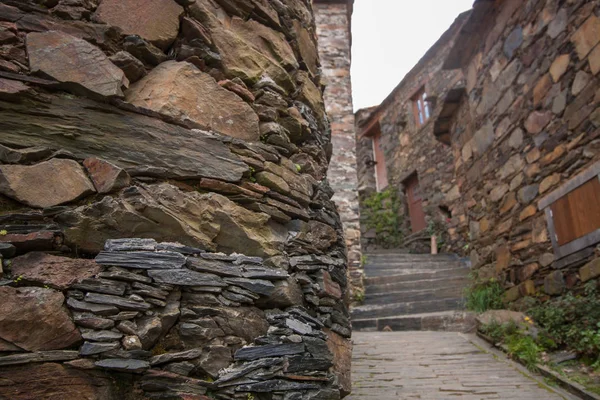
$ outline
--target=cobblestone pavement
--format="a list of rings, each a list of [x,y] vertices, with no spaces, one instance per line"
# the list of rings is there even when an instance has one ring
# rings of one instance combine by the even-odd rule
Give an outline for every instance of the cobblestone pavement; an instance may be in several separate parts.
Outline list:
[[[357,332],[353,334],[354,347],[352,371],[353,377],[353,394],[346,398],[352,400],[393,400],[416,399],[433,400],[442,399],[479,400],[483,399],[540,400],[577,399],[559,389],[547,387],[540,377],[534,376],[525,369],[494,351],[484,342],[472,335],[441,332],[421,332]]]

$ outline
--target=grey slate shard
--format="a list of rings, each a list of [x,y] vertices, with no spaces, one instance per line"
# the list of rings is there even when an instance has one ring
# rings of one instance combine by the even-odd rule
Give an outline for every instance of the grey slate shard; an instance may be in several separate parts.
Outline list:
[[[67,306],[72,309],[79,311],[90,312],[95,314],[104,316],[117,314],[119,311],[119,309],[112,305],[91,303],[77,300],[73,298],[67,298]]]
[[[99,342],[109,342],[116,341],[120,340],[123,336],[123,334],[118,332],[114,332],[109,330],[100,330],[86,329],[82,329],[81,331],[83,339],[88,341]]]
[[[161,251],[166,251],[179,253],[185,255],[191,256],[200,254],[205,253],[205,250],[200,248],[192,247],[177,243],[162,242],[156,246],[156,250]]]
[[[0,356],[0,366],[4,366],[24,364],[35,362],[69,361],[79,357],[79,353],[77,351],[65,350],[55,350],[51,351],[41,351],[29,353],[22,353]]]
[[[217,386],[225,386],[226,383],[231,381],[242,377],[258,369],[263,368],[268,368],[273,366],[283,364],[283,358],[266,358],[254,361],[243,363],[235,367],[229,369],[226,373],[222,374],[220,378],[213,383]]]
[[[241,287],[245,289],[264,296],[270,296],[274,289],[275,289],[275,285],[271,282],[267,280],[254,279],[242,278],[225,278],[224,281],[229,284]]]
[[[232,255],[232,256],[227,255],[223,253],[203,253],[199,255],[202,258],[208,260],[230,261],[234,261],[237,260],[237,256]]]
[[[248,360],[250,361],[262,358],[277,357],[299,354],[303,353],[305,348],[303,344],[290,343],[288,344],[281,344],[247,347],[241,348],[235,353],[234,358],[236,361],[243,360]]]
[[[333,364],[331,360],[324,358],[316,358],[309,356],[311,355],[304,354],[288,357],[287,364],[286,373],[294,373],[310,371],[327,371]]]
[[[120,343],[116,342],[108,343],[103,343],[91,342],[87,341],[80,347],[80,355],[85,356],[99,354],[113,350],[120,348]]]
[[[145,311],[151,308],[151,305],[145,302],[140,302],[126,299],[121,297],[110,295],[99,294],[93,293],[86,293],[85,300],[90,303],[110,305],[114,306],[120,309],[134,311]]]
[[[226,299],[235,302],[243,304],[253,304],[254,300],[253,299],[242,294],[235,293],[227,290],[226,290],[222,292],[222,296]]]
[[[155,356],[150,359],[150,365],[154,366],[168,363],[173,362],[183,361],[190,360],[200,357],[202,354],[202,349],[193,349],[191,350],[174,353],[168,353],[160,355]]]
[[[104,249],[107,251],[152,251],[156,250],[157,243],[154,239],[140,238],[125,238],[121,239],[108,239],[105,243]]]
[[[100,360],[94,363],[97,367],[119,371],[125,372],[140,373],[150,368],[150,364],[146,361],[133,359],[103,359],[105,360]]]
[[[285,322],[286,326],[295,332],[302,335],[307,335],[312,334],[313,330],[310,325],[307,324],[302,322],[295,319],[286,319]]]
[[[237,257],[235,261],[233,263],[237,265],[248,264],[255,264],[259,265],[263,264],[263,258],[259,257],[253,257],[242,255],[236,255]],[[234,254],[231,255],[234,256]]]
[[[188,258],[186,265],[189,268],[195,271],[215,274],[220,276],[229,277],[242,277],[242,271],[240,267],[227,262],[216,260],[208,260],[201,258]]]
[[[16,247],[13,245],[9,243],[0,243],[0,255],[1,257],[10,258],[15,256],[16,252]]]
[[[258,279],[275,280],[283,280],[288,279],[289,275],[286,271],[256,266],[245,266],[244,268],[243,277],[248,278]]]
[[[83,281],[72,286],[75,289],[100,293],[122,296],[125,292],[127,288],[127,284],[120,282],[112,280],[104,279],[84,279]]]
[[[301,390],[313,390],[320,389],[319,385],[312,383],[297,382],[279,379],[274,379],[250,384],[240,385],[236,388],[236,391],[241,392],[253,392],[262,393],[286,391]]]
[[[186,257],[179,253],[171,252],[107,252],[105,251],[98,254],[95,260],[98,264],[109,266],[118,266],[126,268],[145,269],[178,269],[183,267],[186,261]]]
[[[256,300],[260,298],[260,296],[256,294],[255,293],[236,286],[231,285],[227,287],[227,291],[243,295],[251,298],[252,299]]]
[[[224,287],[228,286],[219,276],[211,274],[198,272],[185,269],[178,270],[149,270],[147,274],[157,282],[177,285],[182,286],[201,286]]]
[[[104,271],[99,274],[99,277],[129,282],[134,282],[151,283],[152,279],[148,277],[142,275],[127,271],[117,267],[113,267],[108,271]]]

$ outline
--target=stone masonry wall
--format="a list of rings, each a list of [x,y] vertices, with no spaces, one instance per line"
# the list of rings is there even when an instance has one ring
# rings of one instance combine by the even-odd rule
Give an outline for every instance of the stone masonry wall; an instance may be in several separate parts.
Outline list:
[[[326,86],[324,97],[327,112],[331,122],[332,134],[332,157],[328,174],[328,179],[335,193],[333,199],[338,208],[343,225],[348,252],[349,272],[353,282],[359,285],[361,277],[360,266],[361,255],[357,182],[355,130],[350,69],[351,65],[351,23],[352,1],[343,0],[336,3],[315,1],[314,6],[322,74]]]
[[[401,224],[398,234],[401,238],[402,245],[419,252],[430,252],[430,235],[434,231],[445,240],[443,250],[454,251],[462,245],[456,242],[450,243],[448,232],[450,220],[449,207],[456,198],[456,182],[454,178],[454,161],[451,149],[437,140],[434,134],[434,124],[441,111],[445,98],[450,90],[464,85],[464,79],[461,71],[443,71],[442,66],[455,40],[457,33],[469,14],[462,14],[449,29],[397,86],[380,107],[368,112],[369,117],[361,117],[362,121],[357,130],[361,135],[366,125],[375,118],[379,119],[381,134],[381,145],[384,152],[389,187],[397,193],[400,204]],[[424,240],[413,240],[408,209],[406,202],[403,181],[413,173],[417,172],[425,217],[430,229],[417,235]],[[430,100],[431,118],[423,125],[419,126],[414,118],[412,98],[423,86]],[[361,185],[362,214],[366,216],[364,200],[376,191],[373,166],[363,162],[360,167]],[[372,250],[378,247],[376,239],[378,233],[362,223],[363,248]],[[358,140],[358,152],[360,160],[373,160],[372,140],[367,137]]]
[[[462,66],[467,78],[467,92],[455,117],[452,140],[462,204],[457,205],[457,217],[463,220],[462,235],[470,240],[472,262],[482,278],[499,276],[507,288],[506,299],[512,301],[528,295],[558,295],[587,279],[578,269],[593,256],[594,248],[588,248],[565,259],[555,260],[544,212],[537,207],[539,200],[600,159],[600,101],[598,73],[600,69],[600,6],[596,1],[572,0],[530,0],[526,1],[478,2],[474,20],[469,22],[466,31],[472,36],[475,28],[479,40],[472,46],[454,53],[448,61],[448,68]],[[599,204],[588,204],[592,209]]]
[[[342,226],[326,176],[332,137],[322,95],[315,22],[309,0],[143,0],[82,0],[0,0],[0,345],[0,399],[92,399],[340,399],[350,392],[351,325],[346,305],[348,264]]]

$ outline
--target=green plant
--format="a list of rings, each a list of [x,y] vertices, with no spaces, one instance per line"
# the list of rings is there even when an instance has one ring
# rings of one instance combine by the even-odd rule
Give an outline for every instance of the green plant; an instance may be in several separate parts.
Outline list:
[[[542,350],[531,336],[527,336],[517,333],[508,337],[506,341],[509,355],[521,360],[529,370],[533,371],[537,370],[537,365],[540,361],[540,357]]]
[[[375,240],[377,244],[386,247],[396,247],[400,245],[403,239],[401,230],[402,218],[400,214],[400,202],[396,190],[391,186],[380,192],[374,193],[363,200],[362,205],[361,213],[367,229],[374,229],[376,234]]]
[[[302,169],[301,165],[297,164],[295,164],[296,171],[299,173],[300,173]]]
[[[506,336],[512,335],[518,332],[518,328],[517,324],[513,321],[501,324],[495,320],[491,320],[490,324],[482,325],[479,329],[482,333],[490,337],[496,343],[503,341]]]
[[[427,228],[427,232],[429,236],[435,236],[438,248],[442,248],[445,243],[445,233],[447,230],[446,226],[442,222],[435,220],[430,220]]]
[[[359,303],[361,303],[363,302],[365,298],[365,294],[364,290],[358,289],[354,289],[354,300]]]
[[[470,286],[465,289],[466,305],[467,309],[480,313],[492,309],[499,309],[503,308],[503,296],[504,290],[501,284],[496,279],[490,279],[490,280],[482,282],[475,280]]]
[[[363,254],[361,257],[360,261],[361,267],[364,267],[366,264],[368,260],[368,259],[367,255]]]
[[[7,230],[0,230],[0,236],[6,236],[8,234]]]
[[[549,348],[552,343],[555,348],[563,347],[572,349],[577,352],[583,357],[595,368],[600,367],[600,298],[597,292],[597,283],[592,281],[585,286],[579,294],[569,293],[559,298],[537,304],[528,310],[528,313],[541,328],[540,335],[546,337],[545,347]]]

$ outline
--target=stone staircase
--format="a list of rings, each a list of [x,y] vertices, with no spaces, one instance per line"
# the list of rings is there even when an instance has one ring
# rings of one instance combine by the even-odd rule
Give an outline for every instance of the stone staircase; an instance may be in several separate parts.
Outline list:
[[[364,331],[379,331],[383,330],[404,331],[419,330],[442,331],[468,331],[474,328],[474,317],[464,310],[463,292],[469,283],[468,275],[470,270],[467,262],[454,255],[446,254],[437,255],[421,254],[409,254],[401,250],[388,250],[367,254],[365,269],[365,301],[352,309],[353,330]]]

